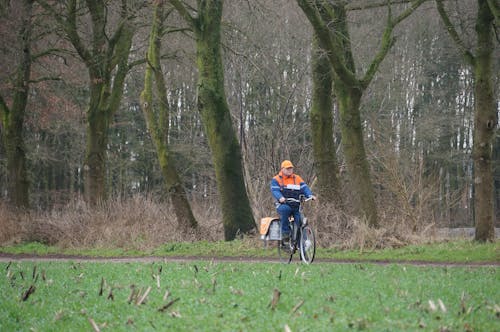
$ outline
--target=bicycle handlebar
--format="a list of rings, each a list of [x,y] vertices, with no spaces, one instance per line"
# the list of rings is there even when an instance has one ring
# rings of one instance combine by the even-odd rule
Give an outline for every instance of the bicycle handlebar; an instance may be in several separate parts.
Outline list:
[[[290,198],[286,198],[285,202],[290,202],[299,203],[312,200],[313,198],[313,196],[310,197],[301,199]]]

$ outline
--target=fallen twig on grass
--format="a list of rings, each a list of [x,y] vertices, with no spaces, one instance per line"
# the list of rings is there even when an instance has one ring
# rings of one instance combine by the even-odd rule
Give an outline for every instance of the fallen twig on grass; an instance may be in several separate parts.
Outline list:
[[[152,288],[150,285],[143,294],[138,300],[136,303],[136,305],[141,305],[146,299],[148,295]]]
[[[34,285],[30,285],[29,289],[25,292],[24,293],[22,297],[22,301],[26,301],[29,297],[29,296],[35,292],[36,288]]]
[[[302,300],[294,306],[290,312],[290,314],[292,314],[296,312],[304,303],[304,300]]]
[[[92,327],[95,332],[100,332],[100,330],[98,326],[92,318],[88,318],[89,321]]]
[[[181,298],[176,298],[170,301],[159,309],[158,310],[159,312],[163,312],[171,306]]]

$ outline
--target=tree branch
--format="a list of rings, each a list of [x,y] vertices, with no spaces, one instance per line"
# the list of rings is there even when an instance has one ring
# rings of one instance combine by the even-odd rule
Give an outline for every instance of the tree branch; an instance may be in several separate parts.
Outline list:
[[[465,59],[470,65],[474,66],[475,60],[474,56],[471,52],[466,46],[462,39],[460,37],[444,8],[443,0],[435,0],[437,9],[448,32],[448,33],[459,49],[459,51],[463,53]]]
[[[498,2],[498,0],[487,0],[488,4],[493,15],[495,19],[495,23],[496,25],[500,25],[500,6]]]
[[[297,0],[299,7],[301,7],[311,24],[317,35],[320,45],[327,53],[333,68],[337,76],[345,83],[352,86],[358,85],[359,81],[355,78],[355,73],[351,72],[346,66],[343,56],[341,55],[342,49],[336,46],[335,42],[332,39],[330,28],[326,25],[324,20],[321,15],[320,10],[322,9],[327,12],[329,10],[323,4],[321,9],[319,9],[315,1],[307,0]],[[333,17],[331,17],[332,21]]]
[[[68,9],[66,19],[52,6],[48,4],[45,0],[36,0],[42,7],[49,12],[52,16],[61,26],[65,32],[69,40],[78,53],[85,63],[89,64],[92,59],[91,53],[87,50],[78,34],[76,26],[76,0],[72,0],[68,1]]]
[[[196,28],[196,20],[189,12],[185,5],[182,4],[181,1],[177,0],[169,0],[170,2],[181,16],[185,19],[188,24],[194,28],[195,26]]]
[[[55,56],[60,57],[64,59],[64,58],[61,54],[75,55],[73,53],[67,50],[62,49],[58,48],[49,48],[51,49],[47,49],[39,53],[35,54],[31,56],[31,60],[34,61],[40,58],[47,56]]]
[[[395,20],[392,21],[394,27],[405,19],[409,16],[420,6],[425,2],[429,0],[414,0],[413,2],[412,0],[411,6],[404,11],[399,15],[397,16]]]
[[[106,36],[105,28],[106,24],[106,7],[104,2],[92,0],[86,0],[87,8],[88,6],[92,24],[92,48],[94,56],[103,51],[103,46],[107,37]]]
[[[147,58],[143,58],[133,61],[128,65],[129,69],[131,69],[136,66],[144,64],[148,62]],[[161,55],[160,58],[161,60],[168,59],[173,59],[177,57],[177,53],[175,52],[171,53],[169,53]]]
[[[349,11],[357,11],[371,9],[400,4],[407,4],[413,1],[411,0],[393,0],[391,1],[383,1],[376,3],[364,3],[359,5],[353,4],[351,3],[346,5],[346,10]]]
[[[364,89],[369,85],[378,69],[381,63],[385,58],[389,51],[395,43],[395,39],[392,35],[394,29],[396,25],[400,23],[409,16],[421,5],[428,0],[416,0],[412,2],[411,6],[404,11],[393,20],[391,13],[391,7],[389,4],[388,11],[389,11],[388,16],[387,25],[383,34],[381,42],[381,46],[379,50],[369,66],[369,67],[362,80],[360,81]]]
[[[59,81],[62,79],[59,77],[53,77],[47,76],[49,77],[41,77],[35,80],[29,80],[28,83],[33,84],[34,84],[46,81]]]

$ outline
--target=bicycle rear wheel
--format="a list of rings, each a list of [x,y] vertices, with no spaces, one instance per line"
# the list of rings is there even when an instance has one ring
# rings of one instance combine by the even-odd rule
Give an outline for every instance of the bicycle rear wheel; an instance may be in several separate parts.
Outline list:
[[[316,246],[314,233],[312,229],[309,225],[305,225],[302,229],[300,237],[300,254],[301,258],[304,263],[309,264],[313,262],[315,255]]]
[[[283,245],[281,240],[277,241],[276,240],[277,246],[278,256],[281,262],[286,264],[290,263],[292,259],[293,253],[290,246],[290,241],[286,241]]]

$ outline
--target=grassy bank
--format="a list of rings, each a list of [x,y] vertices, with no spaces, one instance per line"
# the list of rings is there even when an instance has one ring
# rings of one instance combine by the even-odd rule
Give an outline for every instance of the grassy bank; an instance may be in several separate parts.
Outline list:
[[[81,255],[95,257],[118,257],[131,256],[135,257],[148,256],[183,256],[206,257],[276,257],[276,250],[271,247],[264,248],[260,240],[248,238],[250,239],[237,240],[229,242],[220,241],[210,242],[206,241],[190,242],[178,242],[168,243],[152,250],[143,251],[101,247],[97,248],[76,248],[68,249],[52,246],[48,246],[38,243],[27,243],[19,245],[0,247],[0,252],[6,253],[46,255],[50,254]],[[321,259],[328,259],[370,261],[384,260],[391,261],[412,261],[466,263],[475,262],[500,262],[500,242],[482,244],[472,241],[460,240],[462,241],[442,242],[419,245],[414,245],[391,249],[369,250],[343,250],[336,248],[318,248],[316,258]]]

